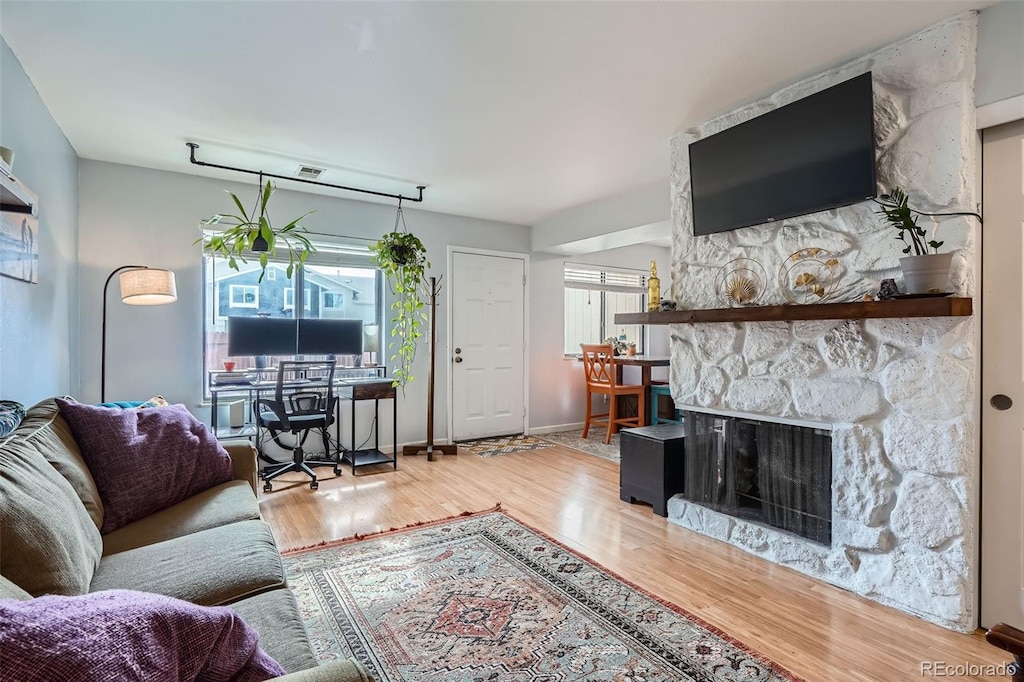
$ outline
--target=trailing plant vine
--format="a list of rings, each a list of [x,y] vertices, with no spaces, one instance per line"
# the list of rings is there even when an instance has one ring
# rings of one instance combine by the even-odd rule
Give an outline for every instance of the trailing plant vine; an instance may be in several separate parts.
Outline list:
[[[238,196],[228,191],[239,212],[238,214],[217,214],[202,221],[202,226],[225,225],[225,229],[215,234],[202,237],[193,243],[203,243],[203,249],[214,255],[227,259],[229,268],[239,270],[238,262],[247,263],[247,253],[250,258],[257,252],[261,270],[259,282],[264,278],[270,255],[282,247],[287,251],[289,260],[285,275],[290,279],[296,268],[301,268],[310,254],[316,250],[304,233],[308,231],[299,223],[315,211],[310,211],[279,229],[273,227],[267,211],[267,206],[274,189],[268,180],[258,193],[257,202],[251,213],[247,212]]]
[[[927,241],[926,231],[917,224],[917,217],[921,213],[909,207],[907,195],[899,188],[894,188],[890,195],[885,195],[876,200],[881,206],[877,213],[885,216],[885,220],[897,230],[899,234],[895,239],[902,241],[905,245],[903,254],[910,254],[912,250],[916,256],[927,255],[929,246],[936,254],[944,242],[933,240]]]
[[[421,324],[428,321],[424,300],[426,289],[425,273],[430,264],[426,259],[426,249],[419,239],[407,231],[402,210],[399,206],[395,230],[383,236],[370,247],[373,262],[382,270],[396,299],[390,306],[393,312],[391,336],[399,340],[391,356],[394,367],[392,371],[395,386],[402,386],[414,380],[411,370],[416,353],[418,340],[423,334]],[[400,221],[402,230],[398,230]]]

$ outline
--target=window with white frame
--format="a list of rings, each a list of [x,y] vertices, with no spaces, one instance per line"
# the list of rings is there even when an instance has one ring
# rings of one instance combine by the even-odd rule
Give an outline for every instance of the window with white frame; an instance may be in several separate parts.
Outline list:
[[[645,327],[641,325],[615,325],[614,320],[615,313],[642,312],[646,310],[646,271],[585,264],[565,263],[564,270],[565,304],[564,333],[564,355],[579,355],[581,343],[600,343],[610,337],[615,337],[637,345],[637,353],[643,353],[645,342]]]
[[[233,284],[229,286],[229,306],[232,308],[259,308],[259,287],[254,285],[235,285]]]
[[[318,250],[309,256],[304,268],[296,270],[291,280],[284,276],[289,261],[271,258],[267,273],[260,282],[260,264],[254,259],[239,264],[239,270],[230,268],[226,259],[204,255],[203,262],[204,284],[204,338],[203,371],[222,367],[227,355],[227,318],[233,316],[255,316],[277,318],[299,318],[362,319],[365,328],[363,365],[386,361],[375,341],[384,320],[383,278],[380,269],[371,263],[367,245],[355,242],[347,243],[325,240],[313,242]],[[231,358],[240,370],[254,367],[255,357]],[[322,304],[325,297],[338,303],[336,308],[325,308]],[[277,270],[277,277],[269,276]]]
[[[288,310],[293,310],[295,306],[295,289],[292,287],[286,287],[283,291],[283,309]],[[310,311],[312,306],[312,298],[311,287],[303,287],[304,294],[303,301],[303,306],[305,311]]]

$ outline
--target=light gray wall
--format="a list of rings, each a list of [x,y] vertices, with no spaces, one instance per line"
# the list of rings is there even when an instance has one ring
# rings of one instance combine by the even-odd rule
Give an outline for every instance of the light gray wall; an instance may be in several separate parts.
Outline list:
[[[619,194],[567,208],[547,217],[532,227],[531,245],[533,250],[555,253],[592,253],[599,250],[609,250],[659,237],[668,238],[671,234],[671,208],[669,183],[667,176],[664,180],[630,189]]]
[[[78,157],[49,112],[18,60],[5,41],[0,38],[0,144],[15,151],[13,174],[39,197],[39,281],[37,285],[0,276],[0,398],[17,400],[29,405],[49,396],[77,392],[77,357],[74,352],[78,334],[77,300],[74,293],[77,285],[78,214]]]
[[[256,183],[242,184],[183,174],[88,160],[81,161],[81,283],[82,339],[81,395],[85,401],[99,398],[100,294],[105,277],[119,265],[135,264],[169,268],[177,274],[178,301],[170,306],[146,307],[121,305],[112,291],[109,305],[107,399],[144,399],[156,393],[186,405],[204,419],[208,412],[198,407],[202,394],[202,276],[200,247],[194,246],[200,219],[232,207],[224,189],[246,197],[255,197]],[[408,228],[423,240],[432,263],[431,275],[445,274],[447,244],[528,253],[530,232],[527,227],[452,216],[409,208],[405,211]],[[310,210],[318,211],[303,223],[312,231],[372,239],[392,230],[396,213],[393,206],[291,191],[283,187],[275,193],[270,206],[272,216],[290,219]],[[399,442],[410,442],[424,439],[428,352],[422,344],[412,373],[417,378],[399,399]],[[442,297],[437,320],[439,357],[435,409],[435,433],[438,440],[447,437],[446,381],[448,368],[445,359],[447,316]],[[382,409],[382,435],[391,433],[390,409]]]
[[[564,263],[568,261],[647,270],[652,259],[658,262],[663,296],[668,297],[669,286],[670,249],[644,245],[637,245],[584,255],[564,256],[536,252],[531,257],[530,307],[531,313],[529,366],[530,376],[530,428],[533,432],[555,426],[574,426],[584,421],[585,391],[581,364],[576,360],[564,358]],[[649,326],[647,354],[667,356],[669,351],[668,326]],[[625,381],[639,381],[639,368],[626,368]],[[668,368],[652,371],[655,379],[668,380]]]
[[[978,28],[977,69],[975,87],[975,105],[982,106],[1024,94],[1024,3],[1019,0],[1005,0],[980,12]]]

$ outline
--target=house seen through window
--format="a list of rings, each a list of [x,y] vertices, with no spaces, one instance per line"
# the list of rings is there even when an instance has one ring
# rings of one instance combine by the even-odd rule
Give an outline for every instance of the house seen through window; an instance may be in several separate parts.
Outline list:
[[[613,317],[617,313],[646,311],[646,271],[583,264],[565,263],[564,270],[565,304],[564,337],[564,355],[579,355],[581,343],[600,343],[609,337],[623,338],[627,342],[637,343],[637,353],[643,353],[645,345],[645,327],[641,325],[615,325]]]
[[[239,262],[239,271],[229,268],[226,259],[204,256],[204,370],[220,368],[227,358],[227,318],[233,316],[257,316],[277,318],[358,319],[364,322],[362,363],[381,362],[378,344],[380,326],[383,318],[383,280],[379,269],[370,263],[368,250],[361,246],[332,244],[317,244],[318,251],[310,256],[304,268],[296,271],[290,279],[286,276],[288,262],[271,260],[261,282],[258,260],[253,259],[247,264]],[[251,357],[232,358],[239,370],[255,366],[255,359]]]

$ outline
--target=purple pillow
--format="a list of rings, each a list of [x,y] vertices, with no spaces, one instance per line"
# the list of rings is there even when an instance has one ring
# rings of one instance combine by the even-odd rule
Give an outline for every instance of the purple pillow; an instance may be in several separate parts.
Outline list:
[[[113,589],[74,597],[45,596],[27,600],[0,600],[0,651],[4,652],[0,679],[27,682],[61,680],[118,680],[141,679],[258,682],[285,674],[283,668],[258,646],[259,635],[228,607],[205,607],[155,594]]]
[[[195,494],[232,479],[232,464],[229,456],[206,426],[200,422],[182,405],[135,410],[125,410],[87,405],[57,398],[56,402],[63,417],[69,424],[95,482],[104,507],[104,520],[100,533],[108,533],[129,523],[171,506]]]

